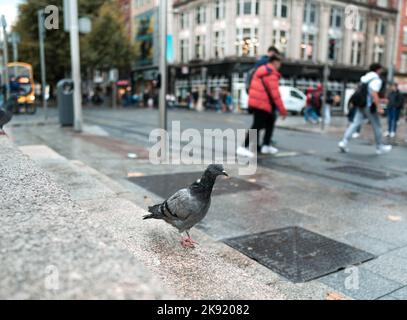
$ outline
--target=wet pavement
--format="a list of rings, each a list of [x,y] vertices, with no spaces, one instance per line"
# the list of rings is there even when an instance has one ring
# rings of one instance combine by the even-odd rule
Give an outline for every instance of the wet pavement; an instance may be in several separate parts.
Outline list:
[[[394,299],[407,298],[407,268],[407,149],[403,143],[403,124],[394,150],[389,155],[377,156],[371,141],[370,129],[367,125],[361,138],[351,142],[351,154],[338,153],[336,144],[344,129],[339,126],[346,123],[346,119],[334,118],[333,129],[322,133],[315,130],[294,129],[289,126],[304,127],[301,117],[290,118],[285,128],[278,128],[274,138],[281,153],[276,157],[261,157],[256,175],[248,176],[238,176],[237,167],[233,165],[228,167],[232,177],[231,181],[219,183],[219,189],[228,191],[214,195],[210,213],[197,227],[213,238],[219,240],[265,232],[287,227],[297,226],[370,253],[378,257],[357,266],[359,283],[357,289],[346,287],[349,274],[342,270],[315,280],[328,285],[335,290],[357,299]],[[204,165],[153,165],[148,160],[149,134],[158,122],[157,110],[124,110],[84,109],[85,127],[84,134],[76,134],[69,128],[61,128],[57,123],[55,110],[51,109],[48,123],[43,124],[41,112],[32,117],[15,117],[6,130],[17,145],[47,145],[69,159],[79,160],[113,179],[127,190],[125,198],[143,207],[159,201],[169,190],[185,183],[190,178],[194,181],[198,172],[203,171]],[[231,129],[248,128],[252,117],[241,114],[220,114],[213,112],[198,113],[191,111],[169,111],[169,121],[180,120],[181,129],[194,128],[200,131],[208,128]],[[173,182],[163,187],[163,175],[168,175]],[[128,159],[128,153],[136,153],[137,159]],[[240,182],[247,187],[241,188],[230,184]]]

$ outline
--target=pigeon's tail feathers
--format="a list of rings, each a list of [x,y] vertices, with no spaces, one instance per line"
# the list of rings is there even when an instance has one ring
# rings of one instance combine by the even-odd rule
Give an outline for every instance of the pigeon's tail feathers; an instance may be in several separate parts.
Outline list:
[[[161,214],[160,208],[161,204],[156,204],[158,205],[150,206],[148,207],[148,211],[151,213],[143,216],[143,220],[145,219],[149,219],[154,218],[158,219],[162,217],[162,212]]]
[[[148,219],[150,219],[154,217],[154,215],[152,214],[148,214],[143,216],[143,220]]]

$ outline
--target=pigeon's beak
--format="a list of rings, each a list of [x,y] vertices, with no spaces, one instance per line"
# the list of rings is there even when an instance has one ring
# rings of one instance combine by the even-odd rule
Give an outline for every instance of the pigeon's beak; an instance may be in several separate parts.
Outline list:
[[[230,177],[229,176],[224,169],[222,172],[223,176],[224,174],[226,177]]]

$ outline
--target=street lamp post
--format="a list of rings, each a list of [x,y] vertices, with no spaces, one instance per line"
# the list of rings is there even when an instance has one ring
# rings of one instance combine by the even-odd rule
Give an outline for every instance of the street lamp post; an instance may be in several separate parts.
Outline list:
[[[160,0],[160,5],[159,12],[160,16],[159,20],[160,24],[159,30],[160,40],[160,64],[159,62],[160,70],[160,85],[159,108],[159,113],[160,117],[159,121],[160,127],[165,130],[167,129],[167,119],[166,100],[167,78],[167,42],[167,0]]]
[[[42,10],[38,10],[37,15],[38,13],[38,21],[39,43],[40,54],[41,76],[41,90],[43,107],[45,120],[47,120],[48,115],[47,112],[46,88],[46,72],[45,59],[44,38],[45,33],[44,24],[44,11]]]
[[[80,67],[79,44],[79,38],[78,15],[77,0],[69,0],[69,23],[71,58],[72,79],[74,84],[73,103],[74,101],[74,130],[78,132],[82,132],[82,117],[81,94],[81,86]]]
[[[159,107],[159,125],[162,130],[167,130],[167,117],[166,100],[167,78],[167,0],[160,0],[159,15],[159,19],[160,27],[159,25],[160,45],[160,84]],[[161,157],[164,161],[166,158],[166,154],[167,148],[165,139],[161,139]]]

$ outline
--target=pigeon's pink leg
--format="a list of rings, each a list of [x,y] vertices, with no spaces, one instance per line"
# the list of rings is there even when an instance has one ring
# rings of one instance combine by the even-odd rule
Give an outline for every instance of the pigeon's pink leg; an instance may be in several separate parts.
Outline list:
[[[192,245],[197,244],[199,244],[197,242],[192,239],[188,231],[186,231],[188,238],[187,237],[188,240]]]
[[[182,247],[187,248],[194,248],[194,244],[195,243],[191,242],[190,238],[186,237],[188,238],[182,238],[181,242],[180,242],[182,246]]]

